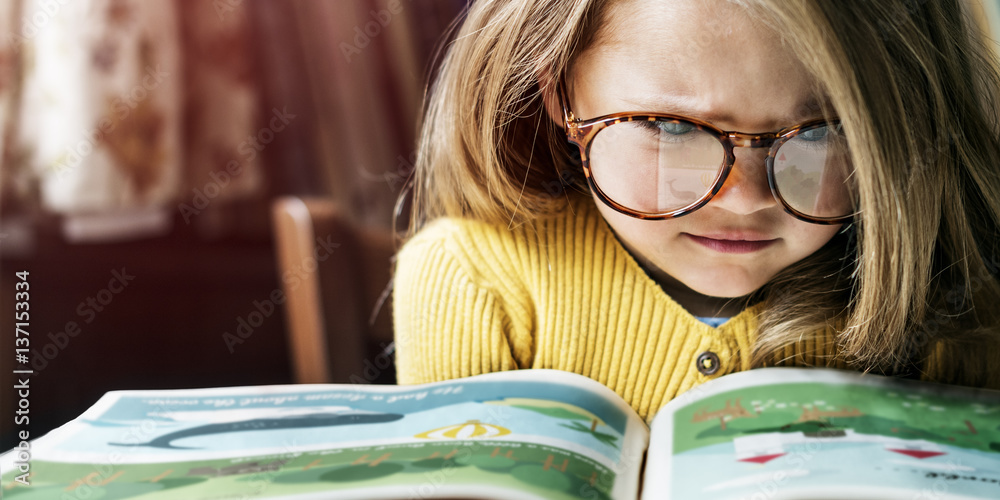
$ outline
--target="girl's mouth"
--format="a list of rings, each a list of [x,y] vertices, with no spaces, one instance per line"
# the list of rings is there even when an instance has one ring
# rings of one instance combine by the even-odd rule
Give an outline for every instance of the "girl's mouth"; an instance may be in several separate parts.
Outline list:
[[[684,233],[693,241],[707,248],[721,253],[734,254],[743,254],[756,252],[765,248],[777,242],[777,239],[754,239],[754,236],[745,236],[713,235],[713,237],[700,236]]]

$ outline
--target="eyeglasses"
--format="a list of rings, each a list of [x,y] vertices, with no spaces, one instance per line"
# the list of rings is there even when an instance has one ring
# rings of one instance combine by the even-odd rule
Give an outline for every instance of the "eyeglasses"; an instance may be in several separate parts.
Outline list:
[[[600,200],[618,212],[641,219],[660,220],[680,217],[703,207],[720,191],[735,162],[734,147],[769,148],[765,161],[768,183],[772,194],[788,213],[803,221],[819,224],[838,224],[850,221],[855,211],[853,168],[846,139],[842,132],[839,120],[814,120],[773,133],[753,134],[721,130],[708,123],[679,115],[652,113],[615,113],[587,120],[577,119],[569,108],[563,83],[561,95],[568,140],[579,148],[585,175],[592,190]]]

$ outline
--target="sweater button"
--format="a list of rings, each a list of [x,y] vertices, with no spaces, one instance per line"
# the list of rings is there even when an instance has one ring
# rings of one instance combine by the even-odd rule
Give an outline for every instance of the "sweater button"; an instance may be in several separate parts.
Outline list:
[[[718,355],[710,351],[705,351],[699,355],[696,362],[696,366],[699,372],[704,375],[711,375],[716,373],[719,369],[721,365]]]

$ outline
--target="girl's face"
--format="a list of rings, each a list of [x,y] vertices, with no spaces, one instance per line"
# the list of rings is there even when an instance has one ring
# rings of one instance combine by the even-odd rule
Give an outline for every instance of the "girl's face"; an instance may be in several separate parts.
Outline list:
[[[821,116],[818,96],[813,94],[814,83],[795,57],[774,33],[752,20],[743,10],[725,1],[677,0],[668,2],[627,1],[616,7],[598,40],[577,58],[567,78],[571,108],[578,118],[586,119],[617,112],[658,112],[684,115],[706,121],[721,129],[752,133],[769,133]],[[677,219],[654,221],[639,220],[617,212],[595,198],[600,211],[625,246],[672,297],[696,315],[732,315],[741,307],[725,299],[744,296],[760,288],[781,270],[818,250],[836,234],[841,226],[805,223],[787,214],[771,194],[767,182],[763,148],[735,148],[736,164],[721,190],[706,206]]]

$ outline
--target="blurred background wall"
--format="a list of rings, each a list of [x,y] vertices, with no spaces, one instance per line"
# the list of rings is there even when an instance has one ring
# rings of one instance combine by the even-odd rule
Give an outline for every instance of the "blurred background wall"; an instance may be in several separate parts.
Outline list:
[[[416,130],[425,87],[450,26],[460,18],[467,0],[6,0],[0,4],[0,284],[0,347],[0,407],[14,411],[13,370],[31,365],[30,429],[32,439],[77,415],[108,390],[287,383],[291,381],[282,307],[268,307],[268,298],[279,288],[269,215],[270,202],[282,195],[317,195],[337,200],[354,223],[391,232],[394,204],[413,166]],[[15,356],[15,288],[21,271],[28,271],[31,345],[24,365]],[[0,418],[0,449],[15,446],[11,417]],[[250,334],[237,343],[225,339],[240,327]],[[256,311],[264,319],[251,326],[246,319]]]

